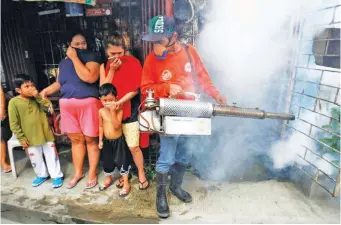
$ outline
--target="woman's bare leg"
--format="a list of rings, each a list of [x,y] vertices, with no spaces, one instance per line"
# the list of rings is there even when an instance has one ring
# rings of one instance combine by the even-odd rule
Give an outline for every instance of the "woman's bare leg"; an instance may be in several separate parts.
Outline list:
[[[135,147],[129,147],[130,150],[133,157],[134,162],[138,170],[138,177],[140,182],[142,182],[146,181],[146,178],[144,170],[144,163],[143,154],[139,146]],[[139,184],[140,188],[145,188],[148,184],[148,182],[146,182],[142,184],[144,185],[140,184],[142,183]]]
[[[72,134],[67,134],[71,141],[72,152],[72,156],[74,168],[74,174],[71,180],[70,179],[70,183],[77,183],[77,182],[83,175],[83,171],[84,159],[86,151],[85,139],[83,134],[81,133],[74,133]]]
[[[98,146],[98,137],[91,137],[85,136],[85,140],[88,153],[89,165],[90,169],[89,167],[88,181],[92,181],[96,179],[97,179],[97,175],[96,171],[99,161],[100,156],[100,152]]]

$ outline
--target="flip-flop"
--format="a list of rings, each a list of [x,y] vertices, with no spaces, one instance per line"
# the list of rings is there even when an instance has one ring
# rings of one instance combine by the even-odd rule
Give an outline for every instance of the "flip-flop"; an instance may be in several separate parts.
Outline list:
[[[97,178],[93,180],[91,180],[86,182],[86,186],[85,189],[90,189],[94,187],[98,184],[97,182]]]
[[[122,182],[123,184],[123,178],[121,177],[117,180],[118,182],[119,183],[115,182],[116,183],[116,187],[119,189],[121,189],[123,186]],[[132,176],[129,172],[128,179],[129,180],[131,180]]]
[[[142,185],[142,189],[139,185],[139,190],[147,190],[149,188],[150,184],[150,183],[147,179],[143,182],[138,181],[140,182],[138,183]],[[148,182],[148,185],[147,186],[143,188],[143,184],[145,183]]]
[[[120,177],[117,181],[119,182],[117,183],[116,181],[116,186],[119,190],[120,189],[123,187],[123,179],[122,181]],[[122,187],[121,185],[122,183]]]
[[[112,181],[108,184],[104,184],[99,187],[99,190],[102,191],[103,191],[109,188],[113,183],[113,181]]]
[[[4,173],[8,173],[12,172],[12,169],[10,168],[6,170],[4,170]]]
[[[119,197],[123,198],[129,195],[130,191],[130,187],[128,190],[125,188],[123,188],[120,190]]]
[[[74,182],[71,182],[71,181],[67,184],[67,188],[70,189],[74,188],[78,183],[79,181],[85,177],[84,173],[80,178],[77,178],[79,179]]]

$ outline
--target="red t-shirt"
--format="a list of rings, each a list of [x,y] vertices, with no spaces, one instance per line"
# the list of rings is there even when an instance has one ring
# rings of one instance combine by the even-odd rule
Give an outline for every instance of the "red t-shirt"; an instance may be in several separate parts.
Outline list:
[[[140,88],[141,82],[142,67],[138,59],[137,59],[132,56],[122,56],[121,58],[122,64],[119,69],[115,72],[114,77],[111,83],[116,87],[118,94],[118,99],[124,97],[127,93],[131,92],[136,91]],[[123,121],[131,116],[131,102],[129,101],[123,105]],[[105,73],[107,77],[110,67],[110,62],[107,62],[105,70]]]
[[[141,89],[142,94],[145,96],[146,90],[153,89],[155,98],[165,98],[169,97],[170,88],[170,84],[177,84],[186,92],[195,92],[195,83],[193,77],[190,61],[185,49],[182,45],[180,50],[174,53],[169,53],[164,60],[157,59],[153,53],[150,53],[147,57],[145,61],[142,74]],[[197,83],[201,89],[213,98],[217,97],[219,93],[212,83],[207,71],[194,47],[192,45],[188,45],[188,51],[191,56],[193,65],[195,69]],[[182,98],[180,95],[178,98]]]
[[[132,56],[122,56],[121,58],[122,64],[119,69],[115,72],[114,77],[112,83],[116,88],[118,93],[118,99],[122,98],[125,95],[130,92],[136,91],[140,88],[141,82],[142,68],[140,63],[138,59],[137,59]],[[123,120],[130,117],[132,115],[131,108],[131,101],[127,101],[123,106]],[[141,133],[140,136],[140,148],[144,148],[148,147],[149,143],[149,134],[145,134]],[[105,70],[105,74],[107,75],[109,71],[110,67],[110,62],[107,62]]]

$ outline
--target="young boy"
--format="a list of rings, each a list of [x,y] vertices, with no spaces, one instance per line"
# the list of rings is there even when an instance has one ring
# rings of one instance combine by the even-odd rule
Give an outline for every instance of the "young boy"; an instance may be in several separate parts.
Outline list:
[[[33,168],[37,176],[32,183],[34,187],[38,186],[47,180],[50,175],[53,180],[52,183],[52,187],[55,188],[61,187],[63,183],[63,174],[61,171],[60,164],[54,141],[54,137],[48,123],[46,113],[52,105],[50,101],[46,99],[42,99],[39,95],[37,90],[34,85],[30,76],[25,74],[19,74],[14,78],[15,90],[20,94],[9,101],[8,111],[9,115],[10,127],[12,131],[16,136],[23,148],[28,154]],[[43,153],[47,163],[45,164],[43,157]]]
[[[130,186],[128,180],[129,171],[131,167],[130,164],[132,160],[132,157],[124,137],[122,133],[122,126],[123,110],[115,105],[116,100],[117,96],[117,91],[115,87],[110,83],[106,83],[100,87],[99,92],[100,99],[104,107],[99,110],[99,147],[104,152],[102,152],[104,160],[104,170],[105,180],[103,186],[100,187],[100,190],[106,190],[113,182],[113,173],[116,166],[118,168],[123,179],[123,185],[120,191],[119,196],[124,197],[128,195],[130,191]]]

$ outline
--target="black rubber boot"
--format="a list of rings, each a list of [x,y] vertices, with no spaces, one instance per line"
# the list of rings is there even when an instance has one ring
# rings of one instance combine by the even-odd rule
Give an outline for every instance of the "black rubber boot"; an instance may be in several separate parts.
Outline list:
[[[175,195],[177,198],[186,203],[188,203],[192,201],[192,198],[190,194],[182,189],[181,187],[183,180],[184,175],[186,170],[186,166],[178,163],[173,164],[170,171],[171,176],[171,180],[169,188],[171,193]]]
[[[162,173],[156,172],[156,182],[157,188],[156,203],[157,215],[162,218],[168,218],[170,214],[169,208],[167,200],[166,188],[168,181],[168,173]]]

